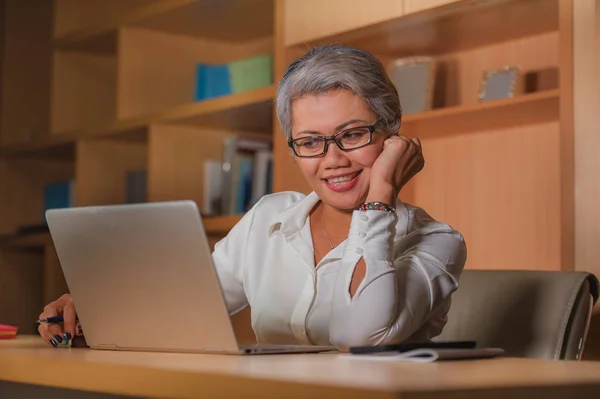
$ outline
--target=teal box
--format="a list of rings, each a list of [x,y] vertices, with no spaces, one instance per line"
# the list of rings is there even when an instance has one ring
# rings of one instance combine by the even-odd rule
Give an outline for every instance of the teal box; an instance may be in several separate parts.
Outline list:
[[[231,89],[233,93],[238,93],[271,85],[273,82],[273,58],[272,54],[263,54],[250,58],[231,62],[229,65],[231,84]]]
[[[196,67],[196,76],[195,99],[197,101],[204,100],[231,94],[229,66],[227,65],[212,65],[199,63]]]

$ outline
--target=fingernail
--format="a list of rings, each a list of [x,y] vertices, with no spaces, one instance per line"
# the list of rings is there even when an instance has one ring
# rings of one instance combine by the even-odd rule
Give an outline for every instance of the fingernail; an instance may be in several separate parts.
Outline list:
[[[80,324],[77,328],[78,334],[83,334],[83,331],[81,326]]]
[[[58,343],[62,343],[63,342],[63,338],[59,335],[55,335],[56,341],[58,341]]]
[[[70,340],[71,342],[72,336],[71,334],[68,330],[64,335],[64,339],[68,342],[66,342],[67,344]]]
[[[57,348],[58,344],[57,343],[54,339],[51,339],[50,342],[51,343],[53,347]]]

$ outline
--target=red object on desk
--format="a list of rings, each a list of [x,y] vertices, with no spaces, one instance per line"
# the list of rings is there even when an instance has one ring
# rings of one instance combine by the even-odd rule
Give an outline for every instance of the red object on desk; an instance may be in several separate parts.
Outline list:
[[[15,338],[17,334],[18,328],[13,326],[6,325],[0,324],[0,339],[6,339]]]

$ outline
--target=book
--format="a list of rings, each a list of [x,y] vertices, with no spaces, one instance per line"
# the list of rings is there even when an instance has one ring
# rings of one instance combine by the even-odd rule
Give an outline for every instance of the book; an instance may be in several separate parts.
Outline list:
[[[237,60],[229,63],[229,71],[231,86],[232,93],[239,93],[267,86],[273,83],[273,54],[267,53],[248,58]]]
[[[204,161],[204,186],[203,195],[202,214],[206,216],[221,214],[222,178],[222,162],[209,159]]]
[[[230,94],[232,93],[230,79],[229,68],[227,64],[221,65],[215,65],[200,63],[196,65],[196,76],[195,99],[196,101],[205,100]]]
[[[252,206],[253,200],[253,191],[254,169],[256,154],[261,151],[271,151],[271,139],[267,136],[263,139],[242,137],[233,135],[224,139],[222,160],[221,205],[220,209],[222,214],[239,214],[245,212]],[[270,188],[269,182],[263,185]]]
[[[367,354],[345,354],[339,355],[347,359],[373,361],[385,361],[414,362],[424,363],[449,360],[481,359],[499,357],[504,356],[505,352],[502,348],[479,348],[465,349],[443,348],[421,348],[411,350],[404,352],[382,352]]]
[[[125,181],[125,203],[142,203],[147,202],[147,172],[144,168],[140,170],[132,170],[126,172]]]
[[[17,336],[18,328],[14,326],[0,324],[0,339],[9,339],[14,338]]]
[[[264,196],[272,192],[271,180],[272,181],[271,173],[273,158],[273,152],[270,150],[258,150],[255,155],[252,182],[252,187],[251,204],[254,204]]]
[[[72,179],[67,181],[63,181],[50,183],[44,186],[44,200],[42,220],[43,224],[47,224],[45,213],[48,209],[65,208],[72,207],[74,204],[74,193],[75,189],[74,187],[75,183]]]

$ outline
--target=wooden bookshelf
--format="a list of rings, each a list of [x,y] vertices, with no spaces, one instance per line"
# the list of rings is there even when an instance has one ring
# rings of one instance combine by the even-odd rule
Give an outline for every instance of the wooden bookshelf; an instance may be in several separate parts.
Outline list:
[[[276,0],[229,0],[217,2],[209,0],[109,0],[100,2],[72,0],[33,0],[26,5],[14,0],[5,0],[4,38],[3,77],[2,127],[0,137],[0,272],[19,268],[21,264],[38,265],[38,271],[31,267],[7,300],[12,302],[36,287],[32,280],[45,281],[42,292],[19,311],[27,317],[15,314],[15,310],[0,308],[0,315],[4,322],[32,319],[51,296],[66,288],[48,233],[19,233],[21,227],[41,225],[43,220],[44,190],[49,183],[72,181],[74,206],[124,203],[125,199],[125,173],[144,170],[147,175],[146,196],[148,201],[191,199],[201,206],[204,199],[204,161],[209,160],[221,161],[224,139],[231,136],[271,138],[273,131],[273,104],[275,89],[274,84],[201,100],[195,98],[197,63],[223,64],[255,56],[274,53],[274,13]],[[242,215],[227,215],[207,218],[206,229],[211,246],[226,234]],[[25,21],[36,28],[27,30]]]
[[[153,124],[169,124],[190,125],[207,128],[248,132],[261,132],[267,134],[273,129],[272,108],[275,90],[274,85],[254,90],[195,102],[137,117],[121,120],[109,125],[82,130],[73,130],[54,135],[44,137],[38,140],[25,140],[21,142],[0,145],[0,154],[13,155],[32,153],[48,153],[66,156],[73,156],[74,143],[79,139],[92,138],[130,136],[138,134]]]
[[[426,160],[425,168],[400,194],[402,200],[422,207],[434,217],[452,225],[464,234],[469,248],[468,268],[496,269],[501,268],[565,270],[574,269],[572,222],[573,175],[568,173],[572,165],[571,149],[573,124],[566,123],[570,117],[570,83],[567,74],[572,63],[569,44],[573,34],[566,22],[572,2],[559,0],[493,0],[489,1],[463,0],[404,1],[402,8],[389,1],[385,14],[376,9],[368,2],[359,2],[351,9],[340,1],[324,3],[309,0],[305,3],[286,1],[283,20],[284,39],[278,48],[282,62],[278,73],[308,47],[323,44],[340,43],[365,49],[379,57],[386,66],[399,57],[431,56],[437,64],[432,110],[404,116],[400,134],[421,139]],[[522,77],[513,98],[481,103],[477,96],[484,71],[508,65],[519,65]],[[288,157],[284,140],[276,136],[276,162],[275,190],[310,191],[298,168]],[[300,23],[314,15],[318,15],[311,24]],[[324,15],[336,15],[340,21],[332,21]],[[532,88],[531,81],[541,83]]]
[[[593,112],[574,112],[574,79],[583,91],[590,73],[574,59],[592,51],[574,37],[590,31],[590,12],[582,12],[574,0],[377,0],[354,0],[351,8],[346,0],[103,0],[27,0],[0,0],[5,12],[2,69],[2,101],[0,113],[0,237],[12,237],[0,247],[0,270],[24,270],[18,287],[11,288],[8,302],[37,289],[19,311],[0,307],[2,319],[29,320],[40,312],[41,303],[64,287],[47,235],[14,235],[20,226],[41,223],[44,188],[48,183],[74,179],[76,205],[123,203],[123,174],[129,170],[146,169],[148,174],[147,200],[190,199],[203,202],[204,160],[221,160],[223,139],[232,135],[271,137],[274,148],[274,191],[293,190],[307,193],[310,189],[293,161],[273,114],[275,85],[289,63],[312,46],[325,43],[342,43],[370,50],[386,64],[399,57],[431,55],[440,67],[431,111],[404,116],[401,133],[422,139],[427,167],[401,192],[401,198],[426,209],[433,216],[458,228],[465,235],[469,249],[468,268],[575,269],[575,135],[582,117],[589,126],[595,126]],[[273,53],[274,84],[249,91],[200,101],[194,99],[194,70],[196,62],[223,63],[266,53]],[[476,95],[484,70],[517,63],[525,74],[549,73],[542,87],[521,87],[514,97],[480,104]],[[242,214],[205,218],[211,244],[231,230]],[[590,185],[595,174],[578,174],[583,182]],[[26,248],[44,248],[43,254]],[[589,134],[580,143],[592,141]]]
[[[403,125],[401,129],[406,136],[423,138],[481,131],[491,126],[498,128],[502,127],[521,126],[551,121],[557,121],[559,117],[559,100],[560,92],[557,88],[517,96],[510,98],[460,106],[452,106],[435,109],[417,114],[407,115],[403,118]]]

